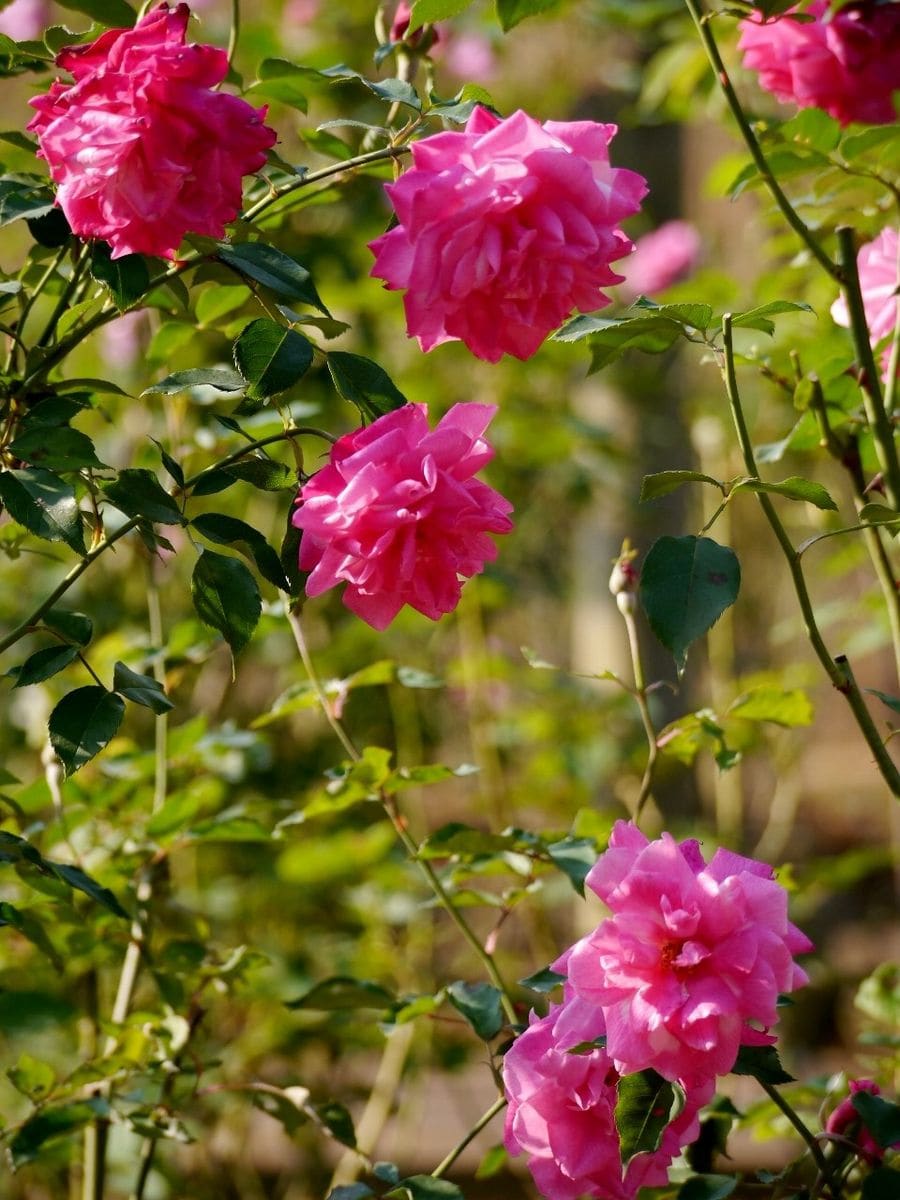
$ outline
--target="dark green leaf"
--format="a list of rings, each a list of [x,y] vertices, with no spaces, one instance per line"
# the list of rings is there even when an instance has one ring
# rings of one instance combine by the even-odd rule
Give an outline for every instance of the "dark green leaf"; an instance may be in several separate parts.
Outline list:
[[[328,355],[328,369],[337,390],[342,397],[357,406],[364,417],[374,419],[407,403],[406,397],[399,391],[385,371],[376,363],[362,356],[345,352],[333,351]]]
[[[594,840],[590,838],[581,838],[568,837],[547,846],[547,851],[554,864],[566,875],[579,895],[584,896],[584,880],[597,860],[597,849]]]
[[[672,652],[679,670],[683,670],[689,645],[708,630],[737,597],[740,585],[740,566],[734,552],[708,538],[690,535],[678,538],[665,536],[658,539],[647,554],[641,571],[640,600],[652,629],[663,645]]]
[[[41,923],[31,912],[18,909],[4,901],[0,901],[0,925],[13,927],[46,956],[57,970],[63,971],[64,964]]]
[[[70,692],[56,705],[49,719],[49,734],[53,749],[63,764],[67,777],[73,774],[104,748],[116,733],[121,722],[125,706],[121,698],[98,685],[89,685]]]
[[[184,473],[181,467],[167,452],[161,444],[154,438],[150,438],[159,449],[162,462],[165,468],[173,480],[179,488],[183,488],[185,483],[185,478]]]
[[[361,1009],[386,1009],[396,1002],[396,998],[381,986],[373,982],[342,976],[336,976],[316,984],[301,996],[286,1004],[287,1008],[317,1011],[337,1011]]]
[[[501,994],[497,988],[489,984],[482,982],[471,984],[460,980],[447,986],[447,997],[453,1005],[470,1023],[478,1036],[486,1041],[495,1037],[505,1023],[501,1001]]]
[[[247,325],[235,342],[233,348],[235,364],[249,384],[247,395],[251,400],[263,400],[290,388],[305,375],[313,361],[313,346],[303,335],[266,318],[258,318]]]
[[[98,241],[93,244],[90,268],[91,273],[94,278],[107,286],[114,302],[121,312],[126,310],[145,294],[149,286],[151,277],[147,259],[139,254],[129,254],[112,260],[110,247],[104,242]]]
[[[807,502],[820,509],[837,511],[837,505],[824,487],[816,482],[799,477],[791,477],[779,482],[766,482],[752,478],[743,478],[732,485],[732,491],[749,491],[757,493],[761,492],[779,495],[789,499]]]
[[[900,1171],[890,1167],[881,1166],[876,1168],[864,1178],[862,1186],[862,1200],[895,1200],[900,1193]]]
[[[0,503],[5,505],[13,519],[39,537],[51,541],[61,541],[81,555],[85,552],[82,528],[82,520],[73,488],[57,476],[43,468],[27,468],[0,472]]]
[[[52,867],[57,876],[62,879],[72,887],[84,893],[116,915],[122,917],[128,916],[113,893],[107,888],[99,884],[80,868],[74,865],[52,862]]]
[[[176,372],[144,390],[141,395],[157,393],[167,395],[173,394],[200,386],[208,386],[224,392],[233,392],[242,391],[246,386],[246,381],[238,372],[226,367],[214,367],[212,368],[197,368]]]
[[[124,0],[59,0],[60,6],[64,8],[85,14],[101,24],[107,26],[114,26],[131,27],[135,24],[137,17],[135,10]]]
[[[115,479],[101,484],[103,494],[112,505],[130,517],[142,517],[152,522],[164,524],[184,524],[184,518],[175,500],[165,491],[152,471],[142,468],[129,468],[121,471]]]
[[[205,537],[218,544],[233,545],[251,557],[262,576],[280,590],[287,590],[288,584],[278,555],[265,539],[260,532],[242,520],[218,513],[204,513],[192,519],[191,524]]]
[[[326,316],[331,316],[321,301],[308,271],[293,259],[268,244],[260,242],[249,243],[221,246],[218,253],[219,259],[245,277],[252,279],[289,301],[305,303],[319,310]]]
[[[365,1183],[354,1183],[354,1184],[338,1186],[330,1191],[325,1200],[366,1200],[376,1194]]]
[[[356,1148],[356,1138],[352,1118],[348,1110],[341,1104],[332,1101],[313,1105],[312,1108],[319,1120],[329,1131],[336,1140],[351,1148]]]
[[[50,213],[53,207],[53,194],[42,180],[24,180],[5,177],[0,180],[0,227],[19,219],[32,219],[44,216]]]
[[[688,482],[704,482],[722,488],[722,483],[709,475],[690,470],[667,470],[644,477],[640,497],[641,502],[658,498],[671,492]]]
[[[86,646],[92,638],[93,626],[91,619],[82,613],[54,608],[45,613],[42,619],[43,624],[69,641],[80,646]]]
[[[50,678],[66,667],[78,656],[79,650],[77,646],[56,644],[41,649],[29,656],[17,671],[14,686],[16,688],[38,683]]]
[[[520,985],[532,991],[542,994],[551,992],[565,981],[566,976],[555,971],[548,967],[518,981]]]
[[[634,349],[650,353],[661,353],[669,349],[684,333],[684,325],[670,318],[658,316],[652,313],[646,316],[627,318],[607,318],[588,315],[576,317],[552,337],[554,341],[571,342],[587,338],[592,357],[590,374],[618,358],[627,350]]]
[[[874,695],[884,703],[889,708],[893,711],[900,713],[900,698],[892,696],[875,689],[868,688],[863,689],[870,694]]]
[[[527,17],[541,13],[556,7],[558,0],[496,0],[497,17],[504,31],[508,31]]]
[[[637,1153],[657,1151],[679,1096],[674,1086],[650,1068],[638,1073],[624,1076],[619,1080],[617,1101],[615,1109],[615,1123],[620,1137],[620,1158],[624,1167]]]
[[[860,1116],[865,1127],[871,1134],[880,1147],[885,1150],[900,1145],[900,1105],[861,1089],[852,1096],[851,1103]]]
[[[113,683],[113,690],[123,697],[152,710],[155,714],[160,715],[172,709],[174,705],[166,695],[163,687],[154,677],[137,673],[120,661],[115,664]]]
[[[774,1085],[793,1082],[793,1078],[783,1068],[776,1050],[773,1046],[741,1046],[732,1070],[734,1074],[751,1076],[761,1082]]]
[[[283,464],[266,458],[248,457],[231,464],[223,469],[223,473],[232,478],[246,482],[263,491],[277,491],[289,488],[297,489],[297,477],[295,471]]]
[[[108,1116],[110,1109],[106,1100],[98,1096],[86,1100],[45,1107],[26,1121],[14,1134],[9,1144],[9,1151],[12,1167],[16,1170],[35,1159],[44,1145],[49,1141],[75,1132],[98,1118]]]
[[[234,654],[238,653],[250,639],[261,615],[261,598],[256,582],[245,566],[236,559],[205,550],[198,557],[191,581],[191,591],[195,608],[201,620],[222,634]]]
[[[27,463],[52,470],[76,470],[87,467],[100,468],[104,466],[97,457],[94,445],[90,438],[80,431],[62,425],[54,427],[35,427],[21,434],[9,447],[10,453]]]
[[[465,1200],[463,1192],[458,1186],[447,1180],[429,1175],[417,1175],[402,1179],[397,1188],[385,1194],[390,1197],[398,1196],[404,1191],[414,1200]]]
[[[739,1178],[735,1176],[712,1174],[707,1174],[700,1176],[692,1176],[683,1183],[677,1194],[677,1200],[725,1200],[735,1189]]]

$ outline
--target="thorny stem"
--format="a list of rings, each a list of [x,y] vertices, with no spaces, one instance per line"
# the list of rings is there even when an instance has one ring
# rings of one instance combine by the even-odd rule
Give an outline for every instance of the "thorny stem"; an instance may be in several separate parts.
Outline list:
[[[757,1077],[757,1081],[773,1102],[781,1111],[805,1143],[822,1177],[827,1183],[833,1197],[838,1198],[841,1193],[840,1185],[834,1182],[829,1164],[817,1140],[793,1108],[778,1091],[776,1087]]]
[[[440,878],[428,861],[420,856],[419,847],[407,828],[406,822],[394,797],[382,791],[380,797],[385,812],[410,859],[417,865],[440,904],[481,963],[500,995],[501,1004],[509,1022],[515,1024],[518,1020],[512,996],[497,967],[495,960],[482,944],[461,912],[453,903]],[[305,669],[325,718],[352,762],[359,762],[361,757],[341,722],[336,716],[316,672],[305,638],[298,610],[289,604],[286,608],[288,622]]]
[[[900,773],[890,756],[859,691],[845,658],[834,660],[823,641],[815,616],[799,557],[768,495],[760,491],[757,496],[761,508],[779,544],[788,566],[810,644],[832,683],[845,697],[883,777],[894,795],[900,797]],[[723,319],[724,360],[723,375],[734,422],[747,473],[756,480],[760,477],[738,390],[734,360],[731,314],[726,314]]]
[[[441,1178],[474,1139],[507,1104],[506,1097],[500,1096],[486,1111],[457,1144],[431,1173],[431,1178]]]
[[[841,281],[841,270],[824,251],[811,231],[796,211],[780,186],[768,163],[757,138],[743,110],[721,56],[710,25],[709,17],[703,13],[699,0],[685,0],[686,6],[694,22],[712,68],[756,167],[785,219],[822,267],[834,280]]]

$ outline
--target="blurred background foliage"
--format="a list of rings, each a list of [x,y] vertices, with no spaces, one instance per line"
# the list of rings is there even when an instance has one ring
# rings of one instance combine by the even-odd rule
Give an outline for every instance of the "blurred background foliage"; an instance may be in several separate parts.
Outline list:
[[[480,967],[426,890],[377,804],[349,800],[371,793],[371,780],[341,776],[342,751],[318,709],[274,588],[263,581],[264,618],[237,659],[192,610],[187,531],[171,527],[172,554],[126,538],[65,599],[94,620],[89,664],[105,680],[118,659],[142,673],[163,662],[169,698],[167,800],[154,814],[154,715],[133,705],[111,746],[63,784],[42,755],[48,713],[64,693],[91,680],[78,662],[42,684],[7,690],[1,731],[3,829],[29,839],[48,860],[77,863],[130,905],[144,871],[155,886],[146,961],[123,1035],[110,1022],[129,925],[113,912],[41,875],[4,865],[0,892],[34,923],[2,930],[0,1113],[14,1128],[48,1098],[74,1103],[86,1084],[114,1080],[117,1115],[109,1129],[110,1195],[128,1195],[149,1156],[148,1198],[311,1200],[324,1194],[345,1151],[348,1112],[376,1158],[396,1161],[404,1174],[430,1170],[489,1104],[493,1087],[482,1044],[452,1006],[428,1000],[453,980],[479,981]],[[637,793],[647,752],[637,707],[603,672],[629,673],[627,637],[605,582],[625,537],[643,553],[660,533],[699,532],[715,507],[698,486],[638,506],[642,476],[665,466],[729,478],[741,473],[718,376],[697,347],[623,359],[595,376],[582,349],[549,342],[532,362],[484,366],[456,343],[425,356],[405,338],[401,301],[370,278],[366,243],[386,228],[385,169],[358,175],[261,224],[280,248],[307,265],[332,315],[352,328],[335,344],[378,360],[408,397],[438,414],[460,400],[497,403],[489,481],[515,504],[516,527],[483,577],[468,583],[459,612],[436,626],[408,611],[378,635],[345,611],[335,593],[307,604],[302,620],[317,668],[357,745],[389,748],[372,772],[445,763],[449,771],[409,772],[398,784],[413,836],[439,835],[434,863],[511,981],[536,972],[598,917],[571,882]],[[807,1099],[815,1112],[830,1073],[887,1074],[897,975],[874,967],[897,954],[897,818],[858,737],[805,645],[798,615],[751,495],[728,507],[712,534],[738,552],[745,582],[737,605],[691,653],[685,678],[642,629],[651,675],[671,684],[653,696],[658,727],[677,721],[660,764],[651,824],[787,864],[780,878],[796,889],[794,918],[817,943],[811,984],[784,1019],[789,1069],[817,1080]],[[486,89],[499,111],[619,122],[612,160],[647,175],[652,188],[633,237],[677,215],[697,223],[704,243],[701,271],[663,296],[744,308],[773,299],[802,299],[815,309],[742,338],[744,395],[775,475],[816,475],[839,501],[844,517],[797,504],[783,514],[796,541],[846,522],[853,503],[841,466],[825,462],[814,421],[796,406],[796,375],[816,370],[846,425],[854,423],[850,336],[827,316],[835,292],[782,230],[748,177],[725,199],[747,158],[719,122],[722,106],[678,0],[591,0],[559,5],[501,35],[492,8],[476,2],[442,35],[434,56],[434,91],[448,99],[467,81]],[[66,373],[117,383],[77,420],[106,464],[161,469],[155,438],[191,474],[240,444],[222,422],[236,402],[211,388],[138,398],[145,387],[177,370],[229,363],[232,339],[259,311],[232,274],[216,265],[195,278],[188,301],[172,295],[99,331],[66,365]],[[235,82],[248,85],[265,56],[322,68],[341,62],[375,79],[372,3],[243,3]],[[893,696],[897,689],[877,590],[860,542],[835,537],[808,551],[809,577],[830,644],[853,656],[860,683]],[[284,160],[318,165],[358,151],[386,106],[356,83],[303,78],[308,112],[263,90]],[[87,1114],[75,1112],[18,1147],[19,1170],[0,1189],[11,1200],[52,1200],[80,1194],[76,1162]],[[885,223],[882,188],[806,163],[790,183],[811,221],[851,219],[863,240]],[[0,619],[12,627],[65,573],[56,552],[5,519]],[[290,468],[277,491],[242,483],[205,500],[204,510],[240,517],[280,546],[294,496],[292,451],[277,445],[270,455]],[[484,1153],[501,1139],[496,1121],[459,1163],[453,1178],[502,1173],[467,1186],[467,1195],[530,1195],[520,1167]],[[318,370],[281,398],[296,420],[343,433],[357,418]],[[366,980],[388,992],[364,1008],[285,1007],[335,975]],[[526,830],[575,847],[563,870],[523,842],[451,841],[453,821],[485,831]],[[33,245],[20,223],[6,228],[0,267],[35,278],[55,251]],[[738,71],[742,93],[778,138],[807,146],[826,133],[800,122],[793,131]],[[192,37],[226,44],[232,6],[206,0]],[[48,79],[27,74],[7,82],[6,124],[23,127],[27,98]],[[734,703],[754,687],[784,700],[780,719],[757,719]],[[279,416],[267,407],[241,421],[255,439],[281,431]],[[777,1166],[778,1146],[736,1148],[736,1160]],[[752,1112],[761,1132],[785,1133],[775,1112],[761,1103]],[[30,169],[25,153],[6,140],[0,150],[7,171]],[[34,636],[6,655],[7,673],[47,641]],[[49,4],[49,20],[83,30],[88,18]],[[302,465],[314,470],[322,443],[305,439]],[[521,989],[522,1016],[540,998]]]

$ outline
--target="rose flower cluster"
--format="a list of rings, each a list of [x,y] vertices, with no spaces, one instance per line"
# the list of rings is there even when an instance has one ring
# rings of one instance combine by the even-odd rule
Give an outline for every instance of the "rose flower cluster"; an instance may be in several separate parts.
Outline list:
[[[562,955],[553,968],[565,975],[564,1001],[543,1018],[535,1018],[505,1055],[504,1080],[508,1102],[504,1143],[511,1154],[524,1153],[535,1181],[548,1200],[574,1200],[585,1195],[603,1200],[632,1200],[640,1187],[665,1184],[667,1169],[681,1148],[697,1137],[699,1109],[713,1097],[716,1076],[731,1071],[741,1047],[772,1044],[778,997],[803,985],[808,979],[793,957],[813,949],[810,942],[787,918],[787,895],[767,865],[719,848],[707,864],[695,840],[676,842],[668,833],[651,843],[633,824],[620,821],[585,882],[606,904],[611,916]],[[623,1166],[614,1115],[619,1078],[650,1069],[679,1087],[685,1100],[663,1131],[658,1149],[638,1153]]]

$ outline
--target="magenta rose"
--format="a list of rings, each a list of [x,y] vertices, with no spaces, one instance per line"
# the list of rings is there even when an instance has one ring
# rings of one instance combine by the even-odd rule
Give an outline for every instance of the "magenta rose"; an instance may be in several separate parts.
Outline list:
[[[385,629],[405,603],[435,621],[455,608],[461,596],[461,579],[480,573],[485,563],[496,558],[496,547],[488,534],[509,532],[511,506],[500,494],[473,476],[494,454],[482,435],[496,410],[495,406],[460,402],[430,431],[424,405],[409,405],[382,416],[367,427],[340,438],[332,448],[329,463],[302,486],[292,521],[302,532],[299,563],[302,570],[311,572],[305,590],[311,598],[345,581],[343,604],[375,628]]]
[[[519,110],[504,121],[477,107],[463,131],[443,132],[420,140],[412,146],[413,166],[386,188],[400,223],[369,245],[377,258],[371,274],[385,280],[388,290],[406,289],[404,300],[408,331],[426,351],[449,340],[462,340],[477,357],[494,363],[507,353],[526,360],[573,311],[592,312],[611,302],[601,289],[622,281],[609,265],[629,252],[632,243],[617,225],[637,210],[647,188],[641,175],[609,165],[608,147],[617,127],[589,122],[537,122]]]
[[[549,1200],[577,1200],[581,1197],[595,1197],[599,1200],[633,1200],[640,1188],[665,1185],[669,1166],[682,1147],[694,1140],[699,1132],[698,1111],[713,1096],[713,1080],[687,1092],[684,1107],[664,1130],[658,1150],[636,1154],[623,1170],[619,1138],[614,1116],[619,1075],[605,1049],[599,1048],[572,1054],[571,1049],[604,1035],[602,1011],[577,999],[552,1007],[547,1017],[539,1019],[532,1013],[530,1027],[518,1037],[504,1057],[503,1076],[508,1103],[504,1142],[510,1155],[527,1154],[528,1167],[540,1192]]]
[[[742,22],[739,47],[743,52],[744,67],[758,73],[760,85],[783,102],[823,109],[843,125],[855,122],[882,124],[897,120],[893,96],[900,87],[900,4],[878,4],[870,0],[833,10],[827,0],[815,0],[802,11],[815,19],[801,24],[790,17],[799,8],[766,23],[756,15]]]
[[[565,954],[562,965],[573,994],[604,1010],[609,1055],[622,1075],[652,1068],[669,1080],[696,1081],[731,1071],[741,1044],[765,1044],[773,1040],[765,1031],[778,1021],[777,998],[803,985],[808,979],[793,957],[812,948],[808,939],[787,919],[787,894],[767,865],[719,848],[707,865],[696,841],[676,842],[668,833],[651,843],[633,824],[617,821],[607,850],[598,860],[585,880],[613,914]]]
[[[900,248],[897,229],[887,227],[873,241],[862,246],[857,257],[857,266],[866,319],[873,347],[894,333],[900,301],[898,290],[900,286]],[[832,306],[831,314],[836,324],[850,328],[850,314],[845,300],[842,295]],[[883,356],[884,375],[887,376],[890,348]]]
[[[853,1105],[852,1097],[862,1091],[876,1096],[880,1095],[880,1088],[873,1080],[850,1080],[849,1085],[850,1095],[841,1101],[826,1121],[825,1129],[827,1133],[839,1136],[853,1142],[861,1156],[874,1163],[878,1163],[884,1158],[885,1150],[874,1137]],[[892,1149],[900,1149],[900,1141],[892,1143]]]
[[[103,239],[111,245],[113,258],[136,252],[172,258],[186,232],[219,238],[242,205],[242,177],[261,168],[277,135],[263,124],[266,108],[256,109],[239,98],[214,89],[228,73],[226,52],[207,45],[184,45],[190,11],[185,3],[172,10],[164,3],[147,14],[133,29],[110,29],[89,45],[64,48],[55,61],[74,76],[74,84],[55,82],[49,91],[30,102],[39,111],[27,128],[35,131],[57,189],[57,201],[78,237]]]

